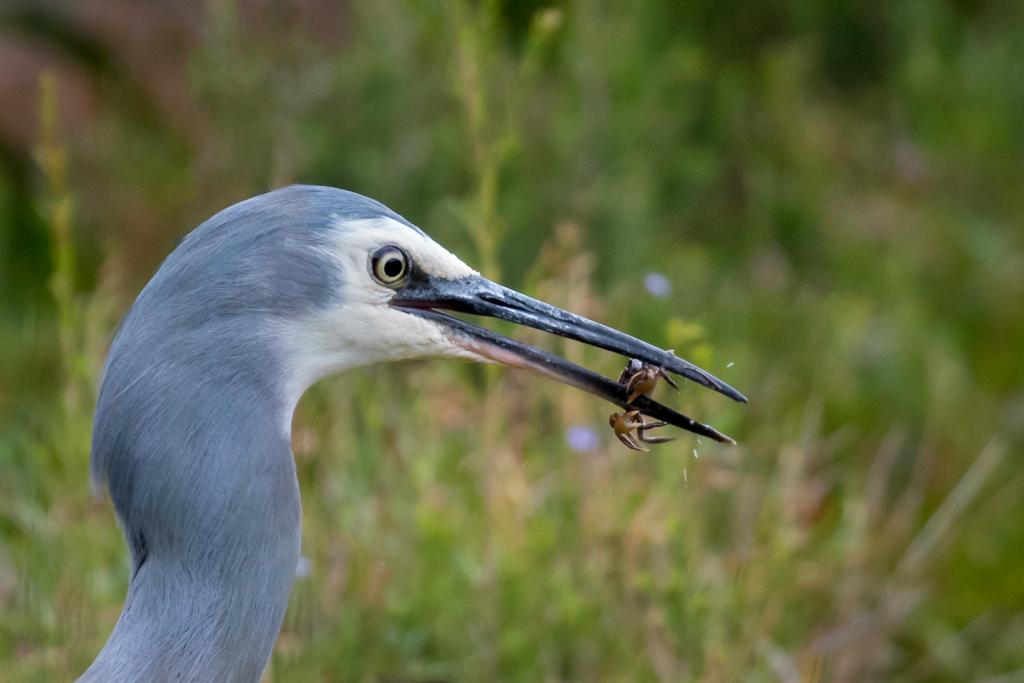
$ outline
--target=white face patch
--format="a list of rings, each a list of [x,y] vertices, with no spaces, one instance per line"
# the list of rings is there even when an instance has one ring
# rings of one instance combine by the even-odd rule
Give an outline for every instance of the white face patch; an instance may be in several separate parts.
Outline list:
[[[436,277],[452,280],[479,274],[429,237],[389,217],[340,222],[337,226],[338,239],[330,248],[330,257],[337,261],[343,279],[339,305],[303,319],[289,321],[283,325],[279,336],[290,366],[289,399],[295,402],[308,387],[322,377],[351,368],[375,363],[429,357],[443,357],[482,360],[479,356],[453,343],[445,329],[435,322],[390,307],[388,303],[395,291],[378,283],[371,275],[369,266],[371,255],[380,248],[389,245],[399,246],[420,269]]]
[[[428,274],[438,277],[453,279],[479,274],[445,248],[422,233],[390,218],[375,218],[341,222],[337,224],[339,243],[336,251],[348,273],[350,268],[357,265],[366,273],[369,255],[381,246],[394,245],[402,248],[419,267]]]

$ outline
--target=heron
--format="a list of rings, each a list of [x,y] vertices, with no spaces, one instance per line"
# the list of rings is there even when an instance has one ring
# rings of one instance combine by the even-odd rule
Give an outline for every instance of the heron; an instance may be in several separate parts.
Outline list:
[[[268,662],[283,619],[300,555],[301,507],[290,436],[293,411],[305,390],[322,377],[367,364],[431,357],[464,359],[528,369],[686,430],[726,443],[731,438],[643,395],[630,399],[624,384],[466,320],[467,315],[491,317],[542,330],[646,362],[740,401],[747,400],[736,389],[673,353],[488,280],[403,217],[375,200],[337,188],[295,185],[248,199],[215,214],[187,235],[159,267],[126,314],[110,346],[96,406],[90,468],[94,485],[109,492],[130,554],[130,578],[122,611],[107,642],[79,681],[258,681]]]

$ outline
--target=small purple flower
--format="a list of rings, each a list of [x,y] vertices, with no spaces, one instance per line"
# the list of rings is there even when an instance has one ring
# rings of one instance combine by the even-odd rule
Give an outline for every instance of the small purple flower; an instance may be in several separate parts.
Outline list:
[[[646,289],[651,295],[660,298],[665,298],[669,296],[671,292],[671,282],[661,273],[652,271],[646,274],[643,281]]]
[[[570,449],[577,452],[590,452],[596,450],[600,444],[600,439],[596,430],[590,427],[578,425],[573,425],[568,428],[565,433],[566,442]]]

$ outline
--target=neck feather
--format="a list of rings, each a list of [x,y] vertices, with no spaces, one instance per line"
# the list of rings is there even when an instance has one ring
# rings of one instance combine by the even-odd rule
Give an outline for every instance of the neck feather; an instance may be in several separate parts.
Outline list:
[[[291,542],[224,559],[235,566],[230,578],[224,576],[196,575],[181,564],[151,557],[134,573],[122,613],[107,643],[80,681],[227,681],[239,683],[256,683],[265,669],[280,628],[292,583],[298,552],[298,542]]]
[[[301,535],[301,514],[294,462],[286,429],[293,405],[270,400],[265,387],[238,381],[241,374],[211,370],[199,385],[159,384],[162,377],[174,378],[184,374],[174,370],[154,375],[122,392],[101,390],[94,440],[94,465],[111,493],[132,554],[132,575],[123,611],[110,638],[81,681],[224,681],[255,683],[265,668],[280,628],[298,560]],[[109,365],[108,380],[120,370]]]

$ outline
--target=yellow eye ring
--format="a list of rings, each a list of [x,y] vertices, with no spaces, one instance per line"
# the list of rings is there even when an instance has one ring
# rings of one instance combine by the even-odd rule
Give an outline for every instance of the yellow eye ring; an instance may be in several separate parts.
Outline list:
[[[379,248],[372,254],[370,262],[370,271],[375,280],[385,286],[394,288],[404,282],[409,272],[409,259],[406,253],[397,246],[390,245]]]

